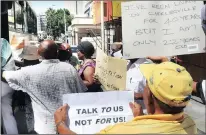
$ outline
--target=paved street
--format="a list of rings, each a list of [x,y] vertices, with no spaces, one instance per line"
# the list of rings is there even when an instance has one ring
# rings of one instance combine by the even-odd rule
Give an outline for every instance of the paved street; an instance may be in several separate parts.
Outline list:
[[[193,98],[187,108],[185,109],[186,113],[190,115],[196,123],[198,130],[200,130],[199,134],[200,133],[202,133],[206,134],[206,130],[205,128],[206,124],[205,123],[206,118],[205,115],[206,109],[205,111],[206,107],[205,109],[206,106],[198,102],[199,101],[201,101],[198,98],[194,97]]]

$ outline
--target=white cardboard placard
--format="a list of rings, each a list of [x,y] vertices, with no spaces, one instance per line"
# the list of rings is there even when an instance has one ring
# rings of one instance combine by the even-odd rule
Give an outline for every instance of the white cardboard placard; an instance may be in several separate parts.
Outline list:
[[[205,52],[205,35],[202,28],[201,23],[201,9],[203,5],[203,1],[132,1],[128,2],[122,2],[122,24],[123,46],[123,55],[126,59],[146,57],[147,56],[169,56],[186,54],[201,53]]]
[[[92,134],[96,133],[105,128],[109,125],[111,125],[115,123],[125,122],[131,120],[132,120],[133,116],[132,112],[129,106],[129,102],[133,102],[134,100],[134,93],[131,91],[110,91],[108,92],[86,93],[67,94],[63,96],[63,104],[67,103],[70,107],[68,114],[69,118],[68,124],[71,130],[79,134]]]

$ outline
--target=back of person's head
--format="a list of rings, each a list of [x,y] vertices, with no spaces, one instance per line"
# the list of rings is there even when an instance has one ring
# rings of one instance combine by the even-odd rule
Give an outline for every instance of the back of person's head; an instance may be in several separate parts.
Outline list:
[[[181,66],[171,62],[163,62],[165,63],[157,64],[144,64],[140,65],[140,69],[147,81],[147,85],[149,90],[151,93],[151,95],[161,109],[165,114],[176,114],[182,112],[190,100],[191,98],[193,80],[191,76],[186,70],[185,68]]]
[[[117,51],[122,50],[122,42],[113,42],[115,43],[111,44],[111,49],[116,52]]]
[[[83,54],[84,54],[84,57],[87,58],[91,58],[93,55],[95,51],[94,46],[92,45],[93,44],[88,41],[84,41],[80,43],[77,47],[79,51]]]
[[[67,43],[64,43],[60,45],[58,49],[58,59],[61,61],[65,61],[70,59],[72,55],[72,53],[70,47]]]
[[[47,59],[57,59],[58,48],[56,44],[53,40],[45,40],[41,42],[38,49],[38,53],[41,57],[42,55],[42,58]]]

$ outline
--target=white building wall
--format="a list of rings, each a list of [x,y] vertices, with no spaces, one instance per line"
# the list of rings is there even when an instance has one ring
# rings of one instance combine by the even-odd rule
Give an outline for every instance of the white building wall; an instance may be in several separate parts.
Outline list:
[[[89,2],[87,1],[83,1],[80,0],[76,1],[65,1],[65,8],[69,10],[72,15],[80,17],[81,16],[85,16],[84,13],[85,7],[85,3]]]
[[[80,38],[82,37],[86,37],[88,32],[87,33],[86,29],[95,29],[99,28],[97,26],[93,26],[93,21],[92,16],[93,18],[92,9],[92,1],[65,1],[65,8],[69,10],[72,15],[74,15],[74,19],[72,20],[72,24],[68,29],[70,28],[71,30],[70,29],[71,36],[68,37],[70,45],[76,45],[80,42],[81,42]],[[83,34],[85,31],[85,36],[83,36]]]

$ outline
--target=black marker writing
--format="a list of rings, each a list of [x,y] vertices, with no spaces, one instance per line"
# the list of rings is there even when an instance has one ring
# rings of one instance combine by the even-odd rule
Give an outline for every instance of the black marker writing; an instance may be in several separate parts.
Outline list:
[[[196,14],[192,14],[194,15],[188,15],[180,16],[180,20],[185,21],[199,19],[201,19],[200,15]]]
[[[191,38],[186,38],[174,39],[164,40],[162,41],[164,45],[176,45],[180,44],[180,45],[184,44],[197,42],[200,41],[200,37],[193,37]]]
[[[149,34],[155,35],[156,31],[156,28],[147,28],[149,29],[146,28],[144,29],[137,29],[136,31],[136,35]]]
[[[180,31],[184,31],[185,32],[191,30],[192,28],[196,29],[196,25],[193,25],[189,26],[181,26],[179,30]]]
[[[174,4],[174,6],[179,6],[190,3],[195,3],[197,1],[176,1],[172,4]]]
[[[187,48],[187,45],[178,45],[174,48],[176,49],[180,49]]]
[[[152,4],[152,8],[159,9],[166,9],[171,7],[170,4]]]
[[[144,24],[147,23],[158,23],[156,19],[144,19]]]
[[[151,45],[156,45],[156,41],[154,40],[145,40],[141,41],[135,41],[133,44],[133,46],[146,45],[146,44]]]
[[[139,13],[132,13],[128,15],[131,17],[136,17],[140,15]]]
[[[164,35],[171,35],[175,33],[168,32],[172,30],[170,29],[162,29]]]

